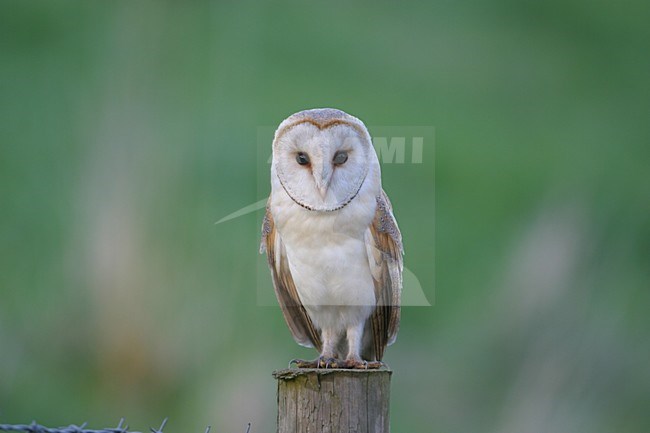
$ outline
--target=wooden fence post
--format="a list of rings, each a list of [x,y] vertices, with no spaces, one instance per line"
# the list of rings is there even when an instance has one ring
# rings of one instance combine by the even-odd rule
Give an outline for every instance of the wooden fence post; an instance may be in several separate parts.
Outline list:
[[[278,382],[277,394],[278,408],[278,433],[389,433],[389,396],[391,371],[387,369],[369,370],[327,369],[284,369],[272,373]]]

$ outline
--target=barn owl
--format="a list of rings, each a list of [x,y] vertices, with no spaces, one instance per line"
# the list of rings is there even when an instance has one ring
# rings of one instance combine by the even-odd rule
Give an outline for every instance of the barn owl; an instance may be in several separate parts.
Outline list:
[[[389,200],[382,188],[379,162],[366,127],[359,119],[337,109],[312,109],[295,113],[283,121],[276,130],[272,146],[271,191],[262,228],[261,253],[266,252],[277,298],[288,326],[296,342],[303,346],[316,348],[320,354],[314,361],[292,360],[299,367],[364,368],[380,368],[385,347],[395,341],[400,319],[400,302],[402,283],[402,240]]]

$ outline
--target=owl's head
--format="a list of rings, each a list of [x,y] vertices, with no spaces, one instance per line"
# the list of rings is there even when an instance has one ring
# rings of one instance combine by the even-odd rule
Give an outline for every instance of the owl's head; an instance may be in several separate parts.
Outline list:
[[[282,186],[293,201],[307,209],[319,211],[332,211],[342,208],[354,199],[363,185],[371,167],[376,167],[378,172],[378,163],[367,128],[360,120],[342,111],[334,109],[313,109],[299,112],[285,119],[276,130],[273,146],[273,168]]]

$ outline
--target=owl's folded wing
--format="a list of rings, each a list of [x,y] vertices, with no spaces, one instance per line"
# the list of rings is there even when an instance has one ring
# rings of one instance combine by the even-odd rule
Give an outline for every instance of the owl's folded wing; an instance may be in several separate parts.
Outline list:
[[[267,207],[262,228],[262,239],[260,247],[260,253],[266,252],[268,263],[272,273],[275,292],[286,322],[296,342],[304,347],[315,347],[320,353],[321,349],[320,337],[299,298],[289,267],[285,249],[280,236],[275,228],[272,215]]]
[[[391,344],[395,341],[400,319],[400,304],[402,286],[403,252],[401,234],[394,217],[389,199],[383,190],[377,198],[377,207],[374,219],[366,234],[366,246],[372,275],[374,280],[377,305],[371,317],[376,360],[381,360],[386,346]]]

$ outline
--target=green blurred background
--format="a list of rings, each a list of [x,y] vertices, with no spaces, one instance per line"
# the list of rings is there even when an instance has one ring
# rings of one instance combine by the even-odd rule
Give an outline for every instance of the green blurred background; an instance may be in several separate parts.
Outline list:
[[[258,128],[276,125],[295,110],[333,105],[360,117],[369,125],[435,127],[435,198],[417,192],[434,186],[424,166],[409,166],[411,176],[391,176],[387,166],[384,181],[405,236],[406,265],[418,275],[432,307],[405,307],[398,342],[387,351],[386,360],[394,370],[391,409],[394,432],[650,432],[650,236],[649,115],[650,35],[648,2],[524,1],[501,0],[488,2],[302,2],[2,1],[0,7],[0,423],[37,421],[50,426],[87,421],[94,427],[112,426],[122,417],[141,431],[169,416],[169,432],[235,431],[272,432],[275,428],[275,384],[270,373],[294,357],[316,355],[294,344],[277,308],[258,305],[256,272],[260,211],[216,226],[215,220],[260,199],[259,180],[269,175],[258,170]],[[434,252],[430,238],[435,226],[435,289],[433,284]]]

